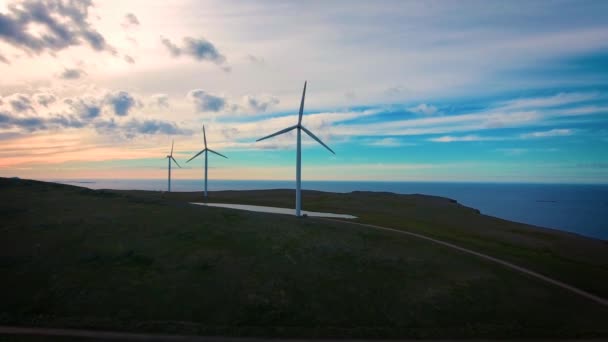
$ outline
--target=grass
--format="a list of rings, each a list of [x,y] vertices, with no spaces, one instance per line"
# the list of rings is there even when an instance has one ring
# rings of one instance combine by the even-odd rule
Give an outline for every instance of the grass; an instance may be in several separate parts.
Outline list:
[[[189,205],[185,202],[201,194],[118,191],[95,191],[77,187],[32,181],[0,179],[0,212],[3,218],[0,230],[0,324],[106,329],[145,332],[238,336],[391,338],[437,338],[608,337],[608,309],[585,299],[469,255],[413,238],[341,223]],[[361,221],[405,228],[414,223],[417,230],[439,235],[449,217],[464,221],[479,214],[447,200],[423,196],[405,197],[389,194],[352,193],[343,195],[305,191],[304,206],[311,210],[341,212],[358,215]],[[219,202],[237,201],[263,205],[290,204],[293,199],[287,191],[263,192],[226,192],[210,194]],[[582,278],[593,276],[585,250],[581,257],[566,255],[580,261]],[[531,228],[502,222],[505,230],[518,236]],[[489,238],[488,249],[504,233],[500,230]],[[571,236],[554,238],[550,230],[547,245]],[[528,240],[519,245],[507,238],[505,244],[527,247]],[[543,239],[539,234],[522,235],[527,239]],[[453,239],[468,241],[452,231]],[[394,215],[389,218],[381,218],[386,211]],[[427,217],[436,217],[437,227]],[[583,239],[591,245],[602,242]]]
[[[303,206],[308,210],[350,214],[360,217],[357,221],[420,233],[454,243],[481,252],[513,262],[608,299],[608,281],[598,281],[602,279],[608,279],[608,242],[584,237],[574,234],[517,223],[480,214],[476,209],[464,207],[449,199],[429,196],[371,192],[356,192],[344,194],[313,191],[304,191],[303,196]],[[212,197],[214,202],[242,203],[286,207],[293,206],[294,192],[289,190],[267,190],[263,191],[225,191],[212,193]],[[202,193],[168,193],[167,197],[177,201],[201,201]],[[144,198],[157,197],[159,193],[149,192],[134,192]]]

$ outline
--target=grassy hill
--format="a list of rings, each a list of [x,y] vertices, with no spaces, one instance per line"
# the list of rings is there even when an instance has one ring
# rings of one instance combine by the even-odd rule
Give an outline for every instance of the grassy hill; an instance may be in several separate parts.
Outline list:
[[[411,237],[354,226],[345,223],[188,205],[188,201],[201,197],[200,193],[162,193],[130,191],[95,191],[78,187],[24,180],[0,179],[0,275],[0,324],[88,328],[190,334],[244,336],[343,337],[420,337],[424,338],[467,337],[608,337],[608,309],[568,292],[469,255]],[[501,257],[506,257],[600,295],[607,296],[607,243],[487,217],[446,199],[416,195],[408,196],[380,193],[336,194],[304,191],[305,209],[346,213],[360,216],[359,221],[418,231]],[[278,190],[211,193],[215,201],[291,206],[294,192]]]

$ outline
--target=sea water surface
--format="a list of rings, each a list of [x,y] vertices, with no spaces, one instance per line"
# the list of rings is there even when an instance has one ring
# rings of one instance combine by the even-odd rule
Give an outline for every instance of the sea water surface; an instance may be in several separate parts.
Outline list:
[[[408,194],[416,193],[446,197],[457,200],[461,204],[478,209],[484,214],[519,222],[571,232],[591,237],[608,240],[608,185],[527,184],[513,183],[458,183],[436,182],[387,182],[365,181],[302,181],[303,189],[337,192],[366,191],[381,191]],[[78,180],[53,180],[58,182],[82,186],[94,189],[117,189],[166,190],[167,183],[166,179],[148,180],[102,179],[80,179]],[[295,181],[212,180],[208,185],[209,191],[224,190],[291,189],[295,187]],[[177,180],[172,181],[173,191],[201,191],[203,184],[202,180]],[[302,208],[306,208],[305,201]]]

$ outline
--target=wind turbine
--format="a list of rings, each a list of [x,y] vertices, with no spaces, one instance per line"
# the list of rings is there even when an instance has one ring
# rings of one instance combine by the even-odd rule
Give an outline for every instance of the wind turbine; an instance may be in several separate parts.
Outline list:
[[[171,169],[172,161],[175,162],[178,167],[181,168],[181,167],[173,157],[172,153],[173,153],[174,142],[172,139],[172,146],[170,154],[165,157],[168,159],[168,192],[171,192]]]
[[[306,89],[307,82],[305,81],[300,107],[298,121],[297,125],[289,127],[267,136],[256,140],[257,141],[263,140],[282,134],[286,133],[294,129],[297,129],[297,151],[296,174],[296,216],[301,216],[301,132],[302,130],[319,143],[335,155],[335,152],[330,148],[311,132],[307,129],[301,124],[305,97]]]
[[[210,152],[225,158],[228,159],[227,157],[215,151],[208,148],[207,145],[205,129],[204,125],[203,124],[204,145],[204,149],[199,152],[191,158],[185,163],[187,163],[195,158],[204,152],[205,160],[205,174],[204,191],[204,195],[206,199],[207,197],[207,184],[208,164],[207,162],[208,158],[208,152]]]

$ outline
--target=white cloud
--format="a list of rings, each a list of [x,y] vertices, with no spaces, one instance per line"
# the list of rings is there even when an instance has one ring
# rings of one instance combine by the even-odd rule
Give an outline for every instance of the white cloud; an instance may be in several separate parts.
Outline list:
[[[388,137],[390,138],[384,138],[367,142],[366,145],[370,146],[389,147],[407,146],[411,146],[415,144],[409,143],[405,143],[400,140],[396,138],[392,138]]]
[[[154,106],[158,108],[163,108],[165,109],[170,107],[169,102],[169,96],[166,94],[155,94],[149,97],[149,105]]]
[[[490,141],[503,140],[506,138],[500,137],[492,137],[473,135],[467,135],[465,136],[445,136],[433,138],[428,139],[428,141],[444,143],[455,142],[462,142],[483,141]]]
[[[385,121],[374,123],[360,123],[338,124],[332,128],[332,132],[337,135],[368,135],[384,136],[407,135],[442,134],[481,131],[499,128],[539,127],[552,125],[550,120],[555,118],[592,115],[608,113],[608,106],[601,106],[581,105],[581,106],[564,109],[544,108],[528,108],[524,110],[518,110],[500,107],[478,112],[450,115],[435,116],[411,119]],[[541,105],[546,104],[553,96],[545,98],[536,98],[535,102]],[[564,131],[557,131],[550,134],[568,134]]]
[[[589,106],[583,106],[552,111],[556,116],[579,116],[599,114],[603,114],[608,113],[608,106],[587,105]]]
[[[543,131],[534,132],[523,134],[520,136],[525,139],[532,138],[556,137],[559,136],[569,136],[574,134],[574,130],[570,129],[551,129],[553,130]]]
[[[500,105],[501,110],[532,108],[539,108],[554,107],[588,101],[596,99],[600,97],[600,93],[595,92],[591,93],[561,93],[551,96],[519,99],[507,101]]]
[[[419,114],[430,115],[437,114],[438,110],[435,106],[429,105],[422,103],[424,104],[419,104],[418,106],[409,108],[407,109],[411,112]]]
[[[246,110],[251,110],[255,112],[266,112],[270,108],[280,103],[279,99],[273,96],[263,96],[247,95],[243,97],[243,101],[245,105]]]

